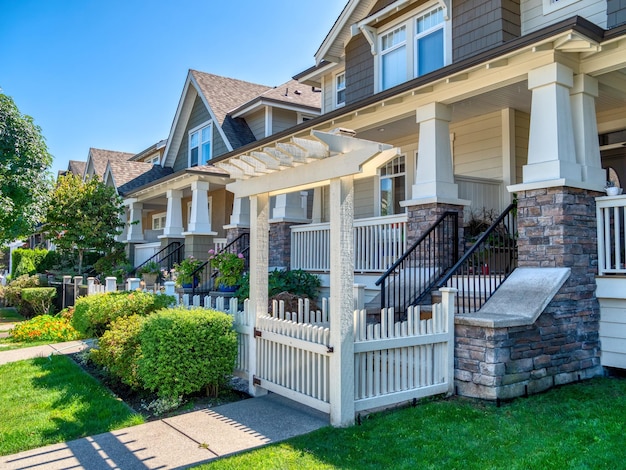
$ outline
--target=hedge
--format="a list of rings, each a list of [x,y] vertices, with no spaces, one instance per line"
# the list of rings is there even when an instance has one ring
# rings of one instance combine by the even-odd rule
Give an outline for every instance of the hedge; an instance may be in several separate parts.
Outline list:
[[[58,257],[57,253],[43,249],[29,249],[17,248],[12,253],[12,279],[26,274],[31,275],[44,272],[52,267]]]
[[[21,296],[23,301],[28,303],[36,315],[42,315],[50,313],[53,300],[57,293],[56,288],[52,287],[35,287],[33,288],[25,288],[21,290]]]

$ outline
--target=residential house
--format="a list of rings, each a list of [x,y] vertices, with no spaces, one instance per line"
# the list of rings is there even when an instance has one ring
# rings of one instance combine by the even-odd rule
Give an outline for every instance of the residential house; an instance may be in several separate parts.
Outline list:
[[[231,225],[231,234],[236,232],[237,220],[231,221],[233,210],[233,195],[224,188],[231,181],[227,172],[212,165],[213,160],[240,147],[291,127],[319,115],[319,91],[292,80],[278,87],[271,87],[197,71],[189,70],[168,138],[159,161],[154,158],[155,169],[142,175],[142,180],[134,178],[131,183],[121,181],[115,173],[122,173],[119,161],[110,160],[110,175],[128,208],[128,228],[123,237],[129,248],[129,254],[136,267],[156,252],[175,246],[184,248],[184,255],[207,260],[209,249],[225,246],[227,233],[224,227]],[[148,161],[153,157],[144,152],[145,157],[138,155],[122,165],[126,167],[135,160]],[[238,205],[237,214],[247,209]]]
[[[617,179],[624,181],[624,130],[626,126],[626,7],[613,0],[545,0],[486,2],[350,0],[316,52],[314,66],[294,77],[304,84],[321,90],[323,115],[213,157],[212,163],[236,180],[224,186],[235,198],[232,228],[251,227],[251,305],[261,312],[267,307],[265,271],[274,264],[307,269],[322,274],[330,294],[331,332],[335,329],[335,350],[350,342],[354,282],[365,284],[374,298],[377,279],[393,261],[380,247],[401,251],[418,240],[444,212],[456,213],[460,222],[472,210],[493,209],[500,212],[516,198],[517,229],[510,234],[517,239],[517,269],[498,291],[508,292],[509,303],[487,304],[475,313],[457,316],[455,370],[457,392],[466,395],[502,400],[600,374],[599,304],[595,294],[598,259],[596,197],[600,206],[607,177],[600,153],[613,166]],[[304,190],[313,195],[310,224],[285,217]],[[283,218],[291,235],[278,242],[267,234]],[[178,135],[174,129],[167,144],[177,151],[188,130]],[[340,410],[336,422],[351,422],[354,412]],[[529,274],[533,282],[513,284]],[[503,286],[517,285],[511,294]],[[341,377],[349,388],[351,377]],[[618,312],[626,313],[623,300]],[[270,201],[282,199],[280,207]],[[619,216],[612,223],[619,228]]]

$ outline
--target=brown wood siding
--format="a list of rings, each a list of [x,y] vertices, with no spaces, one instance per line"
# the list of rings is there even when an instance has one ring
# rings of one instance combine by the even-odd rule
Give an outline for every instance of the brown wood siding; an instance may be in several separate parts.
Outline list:
[[[469,0],[455,3],[452,12],[453,17],[452,22],[453,27],[452,42],[453,62],[456,62],[492,48],[521,35],[521,27],[520,4],[519,0]]]
[[[365,38],[362,34],[356,36],[350,40],[345,49],[346,55],[346,104],[348,105],[362,99],[373,95],[374,91],[374,58],[371,52],[371,47]]]

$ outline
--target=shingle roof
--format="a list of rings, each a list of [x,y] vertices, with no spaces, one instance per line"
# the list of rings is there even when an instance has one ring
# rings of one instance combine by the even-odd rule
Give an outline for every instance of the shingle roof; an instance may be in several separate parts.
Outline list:
[[[312,87],[302,84],[295,80],[291,80],[286,83],[265,92],[261,96],[261,97],[283,102],[297,106],[305,106],[315,108],[321,108],[321,92],[317,91],[313,91]]]
[[[117,187],[118,193],[123,196],[140,187],[164,177],[173,173],[173,169],[168,167],[164,168],[159,165],[153,165],[149,163],[128,161],[124,162],[116,161],[111,160],[109,164]]]
[[[194,70],[190,70],[190,72],[215,115],[221,126],[229,112],[250,101],[273,88],[264,85],[256,84],[236,79],[211,74]]]
[[[68,166],[68,172],[69,172],[75,175],[82,177],[84,174],[86,163],[87,162],[82,161],[70,160]]]
[[[120,160],[121,161],[126,161],[133,157],[135,154],[131,153],[114,151],[94,148],[90,148],[89,152],[95,173],[101,180],[104,175],[108,161]]]

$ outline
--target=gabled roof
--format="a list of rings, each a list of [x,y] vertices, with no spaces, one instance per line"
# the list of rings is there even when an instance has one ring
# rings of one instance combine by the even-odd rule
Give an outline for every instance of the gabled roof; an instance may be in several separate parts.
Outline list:
[[[102,180],[109,160],[117,160],[126,161],[133,157],[135,154],[131,153],[114,151],[94,148],[90,148],[87,160],[85,164],[85,170],[82,176],[86,176],[88,173],[97,175]]]
[[[172,166],[179,149],[188,120],[196,97],[200,97],[212,118],[214,122],[218,123],[217,130],[222,136],[229,151],[239,146],[253,141],[254,137],[244,120],[232,119],[229,115],[230,111],[271,89],[267,86],[193,70],[189,70],[183,91],[170,132],[165,150],[164,166]]]
[[[67,172],[77,175],[81,177],[84,175],[85,168],[86,166],[86,162],[82,161],[70,160],[68,165],[68,169]]]
[[[126,161],[119,159],[114,159],[108,161],[104,177],[105,181],[111,179],[114,187],[116,187],[118,194],[123,196],[135,189],[173,173],[172,168],[164,168],[159,165],[155,165],[146,162]]]
[[[266,105],[270,105],[278,108],[297,109],[304,111],[309,111],[314,114],[319,114],[321,106],[321,93],[306,85],[301,84],[297,80],[293,79],[281,85],[268,90],[236,109],[231,110],[230,114],[234,117],[244,116],[248,113],[256,110]]]

